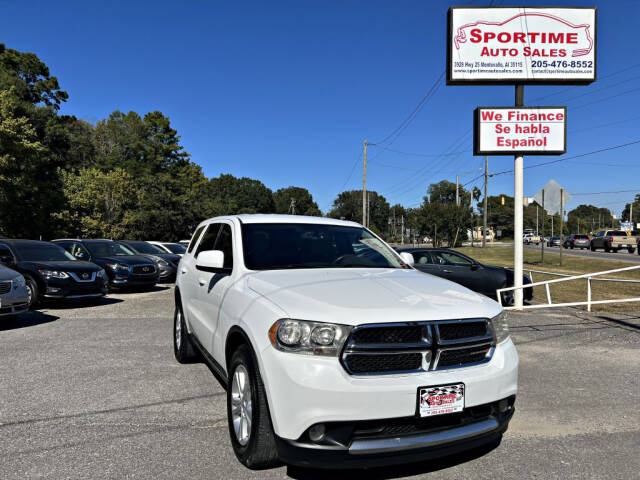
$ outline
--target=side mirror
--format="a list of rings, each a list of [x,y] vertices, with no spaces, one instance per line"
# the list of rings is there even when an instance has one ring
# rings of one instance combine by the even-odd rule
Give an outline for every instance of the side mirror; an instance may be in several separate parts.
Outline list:
[[[476,270],[479,268],[479,264],[475,262],[471,264],[470,269],[475,271]]]
[[[215,272],[219,271],[223,269],[224,261],[224,253],[219,250],[207,250],[199,253],[196,260],[196,268],[200,270],[206,271]]]
[[[401,252],[400,255],[401,259],[407,264],[411,266],[413,266],[415,262],[412,254],[408,252]]]
[[[75,258],[76,258],[79,260],[85,260],[87,257],[86,253],[81,251],[75,254]]]
[[[10,256],[0,256],[0,263],[2,263],[6,265],[13,265],[13,258]]]

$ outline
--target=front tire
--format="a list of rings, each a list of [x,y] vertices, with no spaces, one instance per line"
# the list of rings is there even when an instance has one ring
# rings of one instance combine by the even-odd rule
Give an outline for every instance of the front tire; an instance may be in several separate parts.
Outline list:
[[[227,393],[227,408],[229,432],[234,453],[240,462],[250,469],[265,469],[280,465],[276,448],[275,437],[270,416],[265,389],[251,349],[246,345],[241,345],[232,355],[229,365],[229,373]]]
[[[635,252],[635,248],[630,248],[632,247],[628,248],[628,252],[631,254],[633,254]]]
[[[192,343],[187,330],[181,305],[176,304],[174,315],[173,342],[174,346],[174,354],[177,361],[182,364],[192,363],[198,360],[198,355]]]
[[[25,276],[25,281],[27,290],[28,302],[28,306],[30,310],[38,304],[39,300],[39,289],[37,284],[33,278],[29,276]]]

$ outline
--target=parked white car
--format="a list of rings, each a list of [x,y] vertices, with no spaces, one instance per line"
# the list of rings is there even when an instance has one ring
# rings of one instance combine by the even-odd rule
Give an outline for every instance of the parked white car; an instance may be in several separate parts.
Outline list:
[[[501,308],[496,302],[449,281],[414,270],[410,254],[398,254],[370,231],[355,223],[325,218],[281,215],[239,215],[210,219],[199,225],[180,264],[175,292],[174,349],[178,362],[204,361],[227,388],[227,410],[231,443],[238,459],[249,468],[265,468],[283,461],[290,464],[335,468],[389,464],[439,457],[499,440],[512,417],[517,388],[518,358]]]
[[[168,253],[176,255],[183,256],[186,250],[187,246],[181,243],[170,242],[150,241],[146,242],[156,246],[162,250],[166,253]]]

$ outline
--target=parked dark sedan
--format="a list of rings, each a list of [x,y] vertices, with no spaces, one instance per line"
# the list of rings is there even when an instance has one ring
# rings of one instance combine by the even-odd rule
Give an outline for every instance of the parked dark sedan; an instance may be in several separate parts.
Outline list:
[[[482,264],[462,253],[443,248],[401,248],[396,251],[411,253],[414,258],[414,267],[420,271],[453,281],[479,293],[495,298],[497,289],[513,286],[513,271],[507,268]],[[513,291],[502,293],[502,305],[511,305],[513,301]],[[525,288],[523,292],[525,300],[530,301],[533,296],[532,288]],[[530,278],[524,274],[523,279],[524,284],[532,283]]]
[[[78,261],[59,246],[49,242],[26,240],[12,240],[2,239],[0,243],[0,262],[22,274],[26,281],[29,307],[33,306],[39,301],[46,299],[98,299],[107,293],[107,282],[105,271],[99,265],[86,261]]]
[[[158,264],[160,272],[159,279],[160,282],[166,282],[175,281],[178,265],[181,258],[179,255],[168,253],[157,246],[144,241],[122,240],[118,242],[127,247],[137,254],[146,256],[153,260]]]
[[[137,255],[130,249],[118,242],[104,239],[59,239],[52,242],[62,247],[75,258],[94,262],[104,268],[107,274],[110,288],[116,289],[130,287],[153,287],[159,280],[159,269],[156,262],[143,255]]]

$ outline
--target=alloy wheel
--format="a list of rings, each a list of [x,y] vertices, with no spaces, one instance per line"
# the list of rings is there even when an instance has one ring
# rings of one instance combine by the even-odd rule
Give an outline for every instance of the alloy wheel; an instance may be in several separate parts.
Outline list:
[[[176,347],[179,350],[181,346],[182,336],[182,314],[180,309],[179,308],[176,314],[175,327],[174,335]]]
[[[238,442],[242,446],[246,446],[249,441],[251,433],[252,417],[252,409],[251,390],[249,374],[245,366],[241,364],[237,366],[232,378],[231,393],[231,409],[233,426],[235,435]]]

